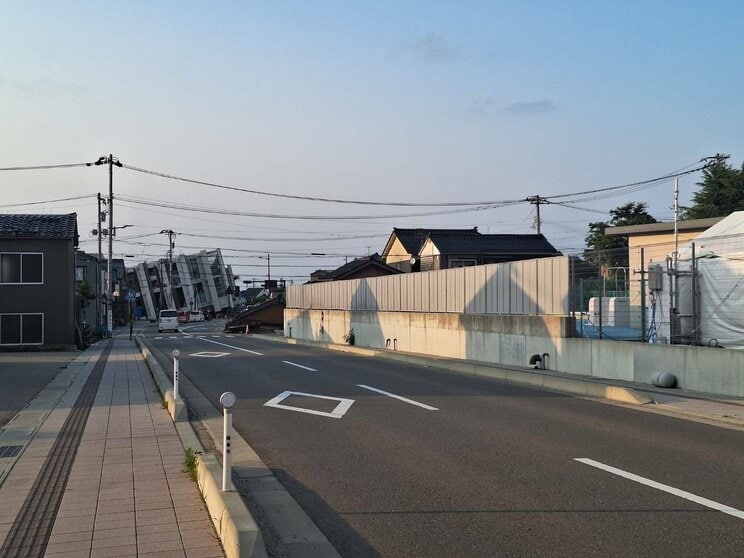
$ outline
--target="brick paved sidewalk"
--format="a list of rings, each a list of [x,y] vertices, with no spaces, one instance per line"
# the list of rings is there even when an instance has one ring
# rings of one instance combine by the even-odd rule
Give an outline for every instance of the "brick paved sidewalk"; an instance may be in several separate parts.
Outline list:
[[[93,376],[96,357],[85,365],[17,461],[0,489],[0,540],[4,540],[0,556],[96,557],[147,556],[220,557],[224,554],[197,486],[184,471],[184,449],[145,364],[134,341],[111,340],[112,348],[106,363],[69,472],[58,488],[60,497],[50,499],[45,509],[37,510],[43,494],[31,493],[54,491],[54,487],[39,489],[40,473],[54,456],[53,443],[60,444],[59,434],[87,380]],[[13,537],[33,527],[35,521],[46,535],[36,537],[22,549]],[[17,520],[24,513],[34,521]],[[52,527],[44,531],[45,521]],[[91,349],[101,355],[101,348]]]

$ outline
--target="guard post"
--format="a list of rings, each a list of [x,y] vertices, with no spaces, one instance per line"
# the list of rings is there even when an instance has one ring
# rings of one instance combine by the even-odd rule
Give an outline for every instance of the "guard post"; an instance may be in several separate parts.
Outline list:
[[[173,385],[174,395],[173,393],[174,400],[180,399],[179,390],[179,367],[180,351],[177,349],[173,349],[172,354],[174,363],[173,378]]]
[[[232,418],[231,409],[234,405],[236,401],[236,396],[231,392],[224,392],[220,398],[220,402],[223,406],[224,419],[223,426],[223,461],[222,492],[232,491],[231,475],[232,463],[231,446]]]

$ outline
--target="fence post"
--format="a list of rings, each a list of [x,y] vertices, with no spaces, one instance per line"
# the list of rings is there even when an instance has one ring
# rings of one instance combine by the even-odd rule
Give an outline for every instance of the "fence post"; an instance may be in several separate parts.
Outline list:
[[[698,321],[699,313],[698,315],[697,304],[698,300],[697,295],[697,275],[696,252],[696,247],[694,241],[691,244],[691,266],[692,306],[692,345],[697,345],[699,337],[698,336],[699,330]]]
[[[600,260],[599,271],[598,297],[598,310],[599,314],[598,333],[598,338],[602,340],[603,330],[602,332],[603,324],[603,302],[604,280],[602,270],[602,265]]]
[[[180,399],[179,390],[179,366],[180,352],[177,348],[172,351],[172,355],[174,360],[173,381],[174,399],[176,400]]]
[[[646,317],[646,301],[645,260],[644,248],[640,247],[640,273],[641,277],[640,282],[641,310],[641,338],[642,342],[647,342]]]
[[[223,406],[224,421],[223,422],[223,464],[222,487],[223,492],[232,490],[231,477],[232,462],[231,449],[232,419],[231,409],[236,401],[236,396],[231,392],[224,392],[220,398],[220,402]]]

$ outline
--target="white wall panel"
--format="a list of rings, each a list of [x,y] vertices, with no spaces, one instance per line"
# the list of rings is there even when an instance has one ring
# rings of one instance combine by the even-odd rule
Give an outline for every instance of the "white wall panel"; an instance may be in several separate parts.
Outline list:
[[[553,314],[564,315],[568,314],[569,262],[567,256],[547,259],[529,260],[481,266],[342,281],[315,283],[304,285],[292,285],[287,288],[287,308],[382,311],[437,312],[478,314],[490,313],[507,314]]]

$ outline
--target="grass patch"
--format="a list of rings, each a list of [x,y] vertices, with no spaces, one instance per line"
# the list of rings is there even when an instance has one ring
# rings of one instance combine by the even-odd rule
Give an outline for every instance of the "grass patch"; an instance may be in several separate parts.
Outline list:
[[[198,452],[190,447],[185,450],[185,455],[183,463],[185,468],[184,472],[187,472],[192,480],[196,482],[198,474],[197,471],[197,458]]]

